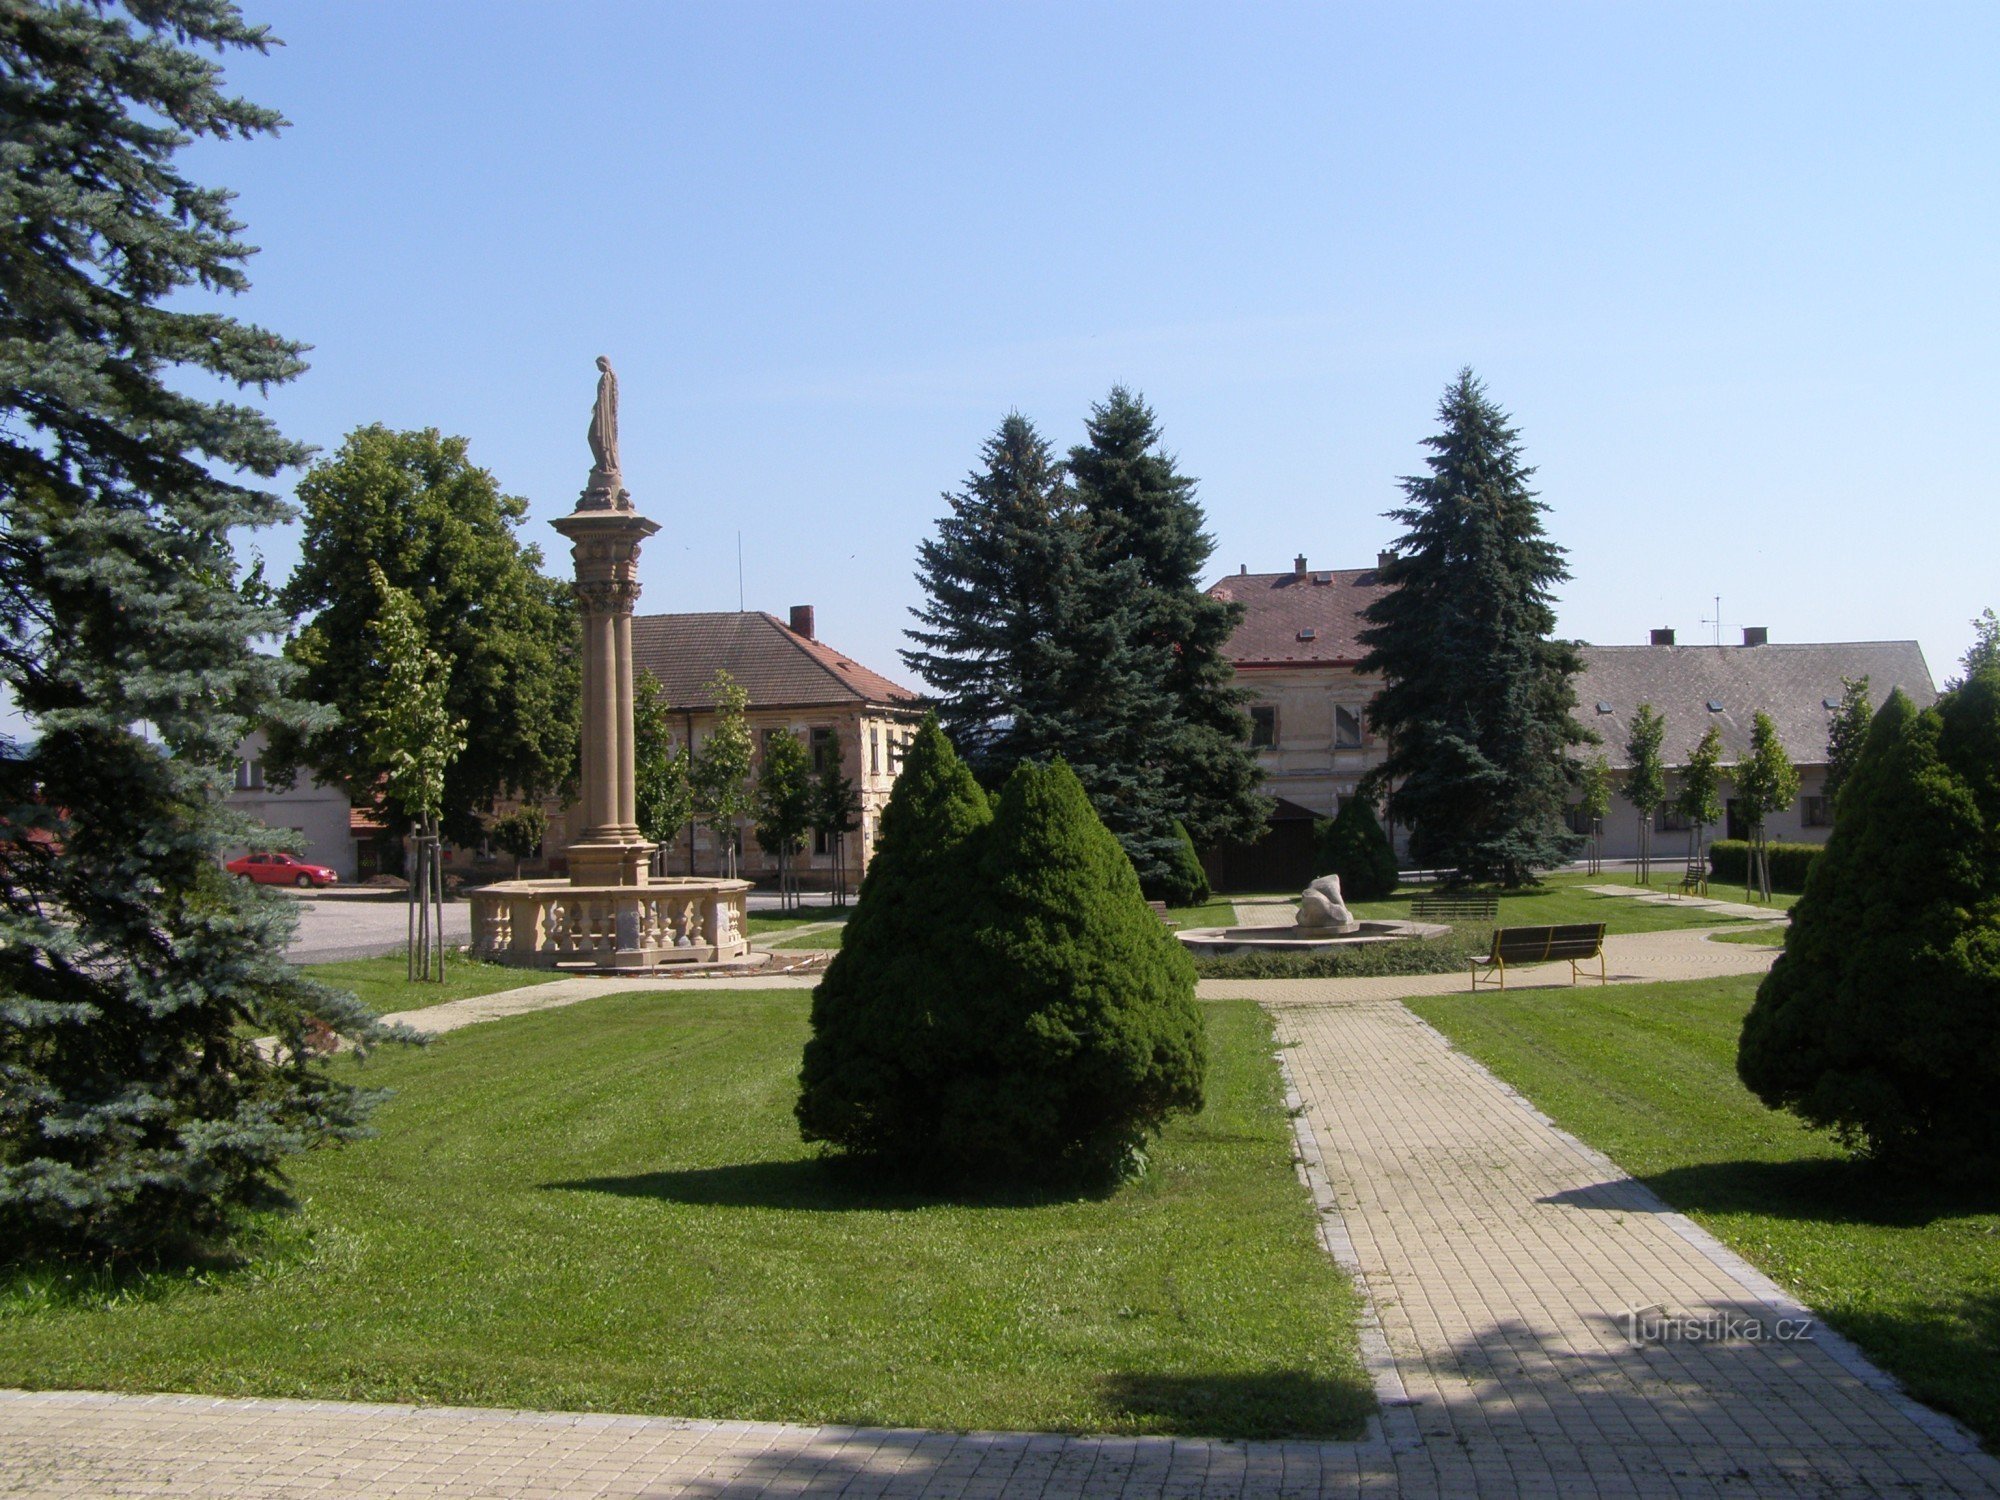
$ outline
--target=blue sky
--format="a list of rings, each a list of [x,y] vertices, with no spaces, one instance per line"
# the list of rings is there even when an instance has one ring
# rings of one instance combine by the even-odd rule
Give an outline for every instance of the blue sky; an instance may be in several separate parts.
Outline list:
[[[567,572],[550,520],[569,509],[589,467],[583,436],[600,351],[620,370],[626,483],[662,529],[644,554],[642,611],[735,608],[739,530],[749,608],[815,603],[822,636],[895,677],[916,548],[1002,415],[1017,407],[1064,447],[1115,381],[1143,391],[1207,508],[1220,571],[1366,565],[1395,532],[1386,519],[1452,373],[1469,363],[1517,419],[1575,578],[1561,594],[1561,630],[1595,642],[1640,642],[1654,625],[1706,640],[1717,594],[1727,632],[1758,623],[1780,640],[1919,638],[1940,681],[1970,640],[1969,617],[2000,598],[1999,6],[1180,5],[291,3],[249,5],[288,45],[230,65],[230,82],[294,122],[279,138],[191,151],[197,175],[234,188],[258,254],[237,313],[314,344],[313,371],[269,402],[287,432],[330,449],[362,422],[445,428],[534,508],[527,532]],[[257,543],[282,577],[295,544],[273,533]]]

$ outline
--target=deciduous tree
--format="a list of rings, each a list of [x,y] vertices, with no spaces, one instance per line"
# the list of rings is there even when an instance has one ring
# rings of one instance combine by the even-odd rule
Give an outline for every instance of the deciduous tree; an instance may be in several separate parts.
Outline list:
[[[1629,768],[1621,793],[1637,812],[1638,853],[1637,883],[1649,884],[1653,822],[1656,811],[1667,799],[1666,771],[1662,753],[1665,737],[1665,721],[1648,702],[1636,706],[1630,725],[1626,751]]]
[[[361,707],[374,689],[366,629],[377,605],[369,569],[379,566],[391,585],[410,592],[426,643],[452,663],[446,702],[451,715],[479,728],[447,776],[441,815],[445,834],[461,843],[477,839],[492,804],[508,795],[530,797],[552,792],[572,778],[579,739],[577,630],[569,586],[540,573],[541,554],[515,534],[527,513],[526,500],[503,493],[493,474],[470,463],[466,440],[431,430],[397,432],[377,424],[355,429],[334,456],[312,467],[297,489],[306,516],[299,563],[280,595],[285,608],[307,620],[286,651],[304,670],[302,691],[337,710],[338,719],[304,735],[274,734],[271,764],[276,775],[301,764],[363,806],[373,806],[383,772],[361,729]]]
[[[635,808],[641,835],[654,844],[654,872],[663,874],[669,846],[696,816],[691,753],[673,737],[670,707],[658,680],[643,670],[637,676],[634,693]]]
[[[1690,754],[1682,770],[1676,804],[1678,810],[1689,825],[1689,872],[1699,875],[1703,868],[1703,845],[1706,829],[1720,820],[1724,811],[1720,797],[1722,738],[1718,727],[1710,725]]]
[[[777,857],[781,906],[788,908],[798,905],[793,862],[811,828],[813,791],[810,754],[804,742],[789,730],[779,729],[766,735],[754,796],[755,833],[761,848]]]
[[[722,872],[733,879],[737,875],[740,823],[752,810],[751,771],[754,750],[745,717],[750,695],[724,670],[718,670],[709,684],[709,694],[716,704],[714,724],[693,755],[690,778],[694,795],[695,814],[716,841]]]
[[[1774,721],[1763,710],[1754,714],[1749,753],[1737,767],[1734,779],[1739,814],[1750,827],[1752,850],[1752,874],[1762,899],[1769,901],[1772,893],[1765,823],[1770,814],[1790,806],[1799,794],[1799,774],[1784,746]]]

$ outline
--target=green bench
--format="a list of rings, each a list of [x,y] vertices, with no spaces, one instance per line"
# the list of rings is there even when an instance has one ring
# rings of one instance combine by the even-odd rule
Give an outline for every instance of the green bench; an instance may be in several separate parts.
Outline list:
[[[1606,928],[1602,923],[1506,928],[1495,930],[1488,956],[1470,960],[1472,988],[1474,992],[1484,984],[1505,988],[1508,967],[1568,960],[1572,970],[1572,985],[1576,984],[1584,971],[1582,965],[1595,960],[1601,984],[1609,981],[1602,947]]]
[[[1476,922],[1490,924],[1497,919],[1498,898],[1492,895],[1419,894],[1412,899],[1412,918],[1419,921]]]

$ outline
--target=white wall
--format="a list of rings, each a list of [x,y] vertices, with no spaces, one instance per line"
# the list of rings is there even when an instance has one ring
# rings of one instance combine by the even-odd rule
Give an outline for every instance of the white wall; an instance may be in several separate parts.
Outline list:
[[[320,785],[302,770],[289,792],[261,786],[261,765],[265,744],[261,730],[248,738],[238,749],[237,789],[229,794],[228,806],[278,830],[299,830],[305,841],[302,858],[333,868],[344,882],[354,880],[357,868],[356,847],[349,826],[350,805],[343,792]]]

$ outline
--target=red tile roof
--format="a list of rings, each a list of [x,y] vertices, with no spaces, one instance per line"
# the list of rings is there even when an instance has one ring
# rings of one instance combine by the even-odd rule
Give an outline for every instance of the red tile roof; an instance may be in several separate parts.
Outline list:
[[[1228,575],[1209,588],[1211,596],[1243,603],[1247,612],[1227,644],[1226,655],[1237,666],[1299,664],[1350,666],[1366,653],[1356,637],[1364,625],[1360,613],[1386,591],[1373,568],[1341,570]]]
[[[700,711],[715,706],[708,686],[718,668],[726,671],[749,693],[752,708],[826,706],[861,703],[879,706],[917,707],[920,695],[859,664],[826,643],[796,634],[775,616],[762,612],[718,612],[635,616],[632,625],[634,667],[650,672],[660,683],[672,709]]]

